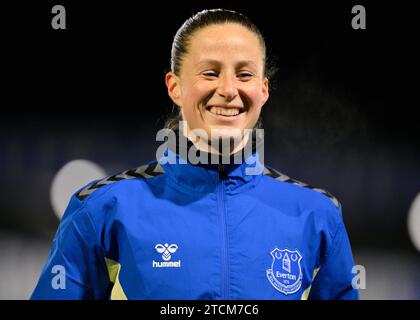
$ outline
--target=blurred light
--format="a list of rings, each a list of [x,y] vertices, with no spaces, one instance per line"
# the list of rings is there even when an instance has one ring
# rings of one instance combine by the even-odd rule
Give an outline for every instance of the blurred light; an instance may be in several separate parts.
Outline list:
[[[59,219],[61,219],[73,193],[87,184],[92,181],[106,176],[106,172],[96,163],[86,160],[73,160],[64,165],[55,176],[51,185],[50,192],[50,198],[53,210]]]
[[[408,231],[412,242],[418,251],[420,251],[420,192],[415,198],[409,210],[408,219]]]

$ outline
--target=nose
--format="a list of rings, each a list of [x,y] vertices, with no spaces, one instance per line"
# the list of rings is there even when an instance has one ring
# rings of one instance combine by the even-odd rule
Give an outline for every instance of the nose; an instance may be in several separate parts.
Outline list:
[[[233,100],[234,100],[238,93],[237,87],[236,87],[234,78],[230,75],[225,75],[221,77],[220,77],[218,86],[217,91],[218,94],[229,102]]]

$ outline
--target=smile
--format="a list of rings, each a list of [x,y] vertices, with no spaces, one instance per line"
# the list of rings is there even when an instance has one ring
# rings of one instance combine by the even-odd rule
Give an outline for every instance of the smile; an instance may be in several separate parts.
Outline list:
[[[234,117],[238,115],[243,112],[244,112],[244,109],[243,108],[231,107],[224,107],[214,106],[210,106],[206,108],[211,114],[227,117]]]

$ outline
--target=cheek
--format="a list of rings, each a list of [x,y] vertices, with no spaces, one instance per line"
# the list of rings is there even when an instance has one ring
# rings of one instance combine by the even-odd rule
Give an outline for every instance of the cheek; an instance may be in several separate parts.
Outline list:
[[[264,95],[262,89],[263,88],[255,88],[255,87],[248,90],[247,91],[247,98],[251,101],[249,101],[251,104],[252,105],[251,112],[259,112],[261,109],[263,103],[263,99]]]
[[[183,97],[182,106],[184,118],[189,124],[193,128],[199,126],[202,118],[200,105],[205,96],[205,91],[198,83],[193,85],[187,85],[183,88],[182,95]]]
[[[259,87],[254,87],[249,89],[248,94],[248,100],[249,98],[252,105],[250,110],[249,111],[249,116],[248,120],[250,121],[249,126],[249,127],[253,127],[258,119],[262,110],[263,100],[264,96],[262,87],[258,86]]]
[[[195,85],[192,89],[192,95],[193,95],[195,99],[195,103],[200,103],[209,96],[210,93],[215,90],[214,86],[212,83],[203,81],[195,84]]]
[[[196,100],[201,98],[199,97],[205,96],[211,90],[210,86],[211,86],[209,82],[203,81],[195,81],[197,82],[186,83],[184,87],[183,86],[183,91],[185,98],[191,102],[191,98],[193,98]]]

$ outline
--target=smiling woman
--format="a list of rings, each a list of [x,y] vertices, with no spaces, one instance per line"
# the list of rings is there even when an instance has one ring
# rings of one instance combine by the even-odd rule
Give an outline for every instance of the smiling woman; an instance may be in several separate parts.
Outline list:
[[[230,23],[215,24],[194,32],[189,39],[188,52],[184,54],[178,75],[174,72],[169,72],[166,76],[168,92],[175,104],[181,108],[182,118],[186,120],[188,129],[200,128],[205,130],[211,138],[212,130],[227,129],[226,134],[230,134],[230,129],[235,128],[244,129],[253,127],[258,120],[262,107],[268,98],[268,80],[264,74],[264,51],[256,34],[240,24]]]
[[[166,126],[170,128],[178,128],[179,120],[184,119],[187,123],[187,135],[192,141],[197,140],[192,130],[196,128],[204,129],[209,137],[231,137],[241,131],[231,129],[246,129],[260,126],[259,118],[262,107],[269,97],[268,87],[269,79],[274,75],[276,68],[267,59],[265,42],[260,30],[246,17],[228,10],[213,10],[210,15],[208,10],[201,12],[186,21],[176,34],[172,47],[171,70],[165,77],[169,95],[176,106],[180,109],[178,114],[168,120]],[[206,149],[206,137],[200,136],[198,144],[202,149]]]
[[[353,257],[338,200],[328,192],[290,178],[264,165],[259,150],[247,147],[253,140],[261,110],[268,98],[270,70],[267,66],[264,39],[256,27],[248,18],[236,12],[220,9],[202,11],[186,21],[176,34],[172,49],[172,69],[165,77],[169,96],[178,108],[186,129],[178,124],[170,128],[180,128],[175,135],[188,141],[187,147],[211,156],[211,161],[194,163],[179,150],[179,146],[168,146],[157,161],[95,181],[77,191],[71,199],[56,235],[50,254],[32,298],[39,299],[247,299],[275,300],[282,299],[358,299],[358,290],[352,286]],[[65,272],[65,282],[59,289],[51,287],[52,274],[58,267]],[[214,140],[237,142],[225,158],[215,146]],[[165,161],[169,156],[176,161]]]

